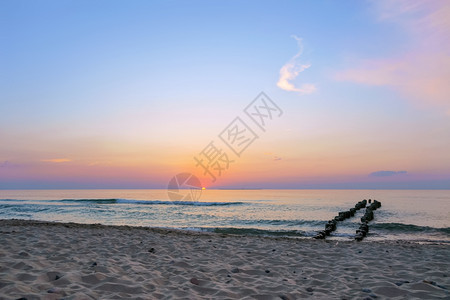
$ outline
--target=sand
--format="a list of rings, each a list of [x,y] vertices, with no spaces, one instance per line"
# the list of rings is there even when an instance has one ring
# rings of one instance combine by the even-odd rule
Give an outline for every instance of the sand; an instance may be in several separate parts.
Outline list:
[[[395,299],[450,299],[450,245],[400,242],[370,242],[370,237],[362,242],[342,242],[307,239],[298,240],[290,239],[224,235],[120,226],[82,225],[16,220],[0,220],[0,299],[217,299],[299,299],[303,298],[324,299],[382,299],[386,298]]]

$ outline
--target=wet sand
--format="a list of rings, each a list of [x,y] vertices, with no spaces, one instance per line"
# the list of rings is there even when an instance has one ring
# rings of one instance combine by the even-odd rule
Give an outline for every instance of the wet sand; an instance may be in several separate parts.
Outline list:
[[[174,299],[300,299],[304,298],[323,299],[372,299],[397,298],[450,299],[450,244],[422,244],[403,242],[371,242],[369,237],[361,242],[350,241],[342,242],[307,239],[291,239],[225,235],[123,226],[86,225],[70,223],[56,223],[16,220],[0,220],[0,299]]]

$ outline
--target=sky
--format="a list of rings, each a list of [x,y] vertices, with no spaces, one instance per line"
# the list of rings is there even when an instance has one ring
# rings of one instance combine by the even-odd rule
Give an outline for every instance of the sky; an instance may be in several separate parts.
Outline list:
[[[183,172],[197,176],[205,188],[450,189],[450,1],[414,1],[131,1],[5,0],[0,3],[0,189],[157,188],[166,188],[171,178]]]

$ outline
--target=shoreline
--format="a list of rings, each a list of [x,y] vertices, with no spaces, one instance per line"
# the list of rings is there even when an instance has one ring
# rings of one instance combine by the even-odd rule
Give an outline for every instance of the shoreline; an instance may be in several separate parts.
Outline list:
[[[169,229],[115,225],[64,223],[14,219],[10,220],[1,219],[0,227],[0,299],[17,299],[23,297],[29,299],[118,299],[123,298],[146,299],[196,298],[249,299],[298,299],[307,297],[329,299],[356,298],[387,298],[398,297],[440,299],[449,297],[450,281],[450,245],[438,243],[419,243],[404,241],[371,241],[367,239],[362,242],[284,238],[280,237],[248,236]]]
[[[221,230],[218,232],[192,228],[177,228],[159,227],[132,225],[119,225],[96,223],[86,223],[68,222],[22,219],[18,219],[14,218],[10,219],[0,219],[0,225],[5,224],[13,226],[19,225],[42,226],[61,226],[77,228],[115,228],[144,230],[163,234],[170,233],[185,235],[217,235],[231,237],[248,237],[274,239],[301,240],[300,241],[310,240],[314,238],[314,235],[275,235],[260,233],[232,233]],[[392,243],[396,244],[400,243],[415,244],[435,244],[450,245],[450,240],[434,239],[404,239],[400,238],[395,240],[391,239],[385,239],[375,238],[368,236],[363,242],[376,243]],[[357,242],[353,239],[344,239],[332,235],[323,241],[334,243],[352,243]],[[252,230],[264,232],[264,230],[262,230],[251,228],[242,228],[245,230]]]

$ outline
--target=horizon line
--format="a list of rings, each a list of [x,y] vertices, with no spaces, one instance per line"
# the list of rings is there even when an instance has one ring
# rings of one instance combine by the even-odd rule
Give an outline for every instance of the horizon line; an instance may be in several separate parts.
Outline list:
[[[450,188],[421,188],[416,188],[207,188],[204,190],[449,190],[450,192]],[[28,190],[168,190],[168,188],[23,188],[19,189],[15,188],[11,189],[5,188],[0,188],[0,191],[5,191]],[[180,190],[187,190],[187,188],[180,188]]]

